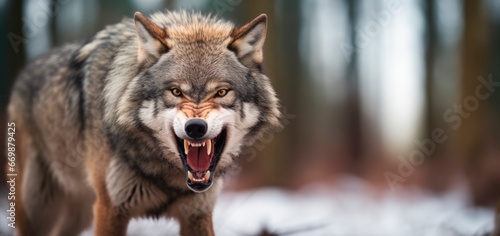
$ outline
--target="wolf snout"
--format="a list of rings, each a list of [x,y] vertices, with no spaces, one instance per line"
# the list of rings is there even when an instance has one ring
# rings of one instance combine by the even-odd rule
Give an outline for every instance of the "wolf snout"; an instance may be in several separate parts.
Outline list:
[[[202,119],[190,119],[190,120],[186,122],[185,129],[186,134],[191,138],[197,140],[204,136],[206,134],[207,130],[207,122]]]

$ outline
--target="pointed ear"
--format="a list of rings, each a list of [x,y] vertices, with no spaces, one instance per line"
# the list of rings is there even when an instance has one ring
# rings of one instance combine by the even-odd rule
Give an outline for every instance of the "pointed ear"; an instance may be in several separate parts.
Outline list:
[[[267,30],[267,15],[261,14],[256,18],[249,23],[239,28],[234,29],[231,35],[232,40],[229,45],[229,49],[235,52],[238,58],[242,64],[250,68],[260,68],[263,61],[263,48]]]
[[[137,11],[134,15],[134,19],[136,31],[138,38],[139,45],[138,46],[138,62],[141,64],[150,63],[158,59],[161,54],[166,52],[168,49],[166,40],[167,36],[166,30],[153,22],[148,18],[141,13]]]

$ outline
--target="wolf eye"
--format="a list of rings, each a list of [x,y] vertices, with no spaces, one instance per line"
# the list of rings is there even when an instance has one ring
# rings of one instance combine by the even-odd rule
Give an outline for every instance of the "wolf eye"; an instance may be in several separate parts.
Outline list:
[[[227,95],[228,91],[228,89],[221,89],[217,91],[216,97],[223,97]]]
[[[174,88],[170,90],[172,91],[171,92],[174,96],[179,97],[183,94],[182,93],[179,89],[175,88]]]

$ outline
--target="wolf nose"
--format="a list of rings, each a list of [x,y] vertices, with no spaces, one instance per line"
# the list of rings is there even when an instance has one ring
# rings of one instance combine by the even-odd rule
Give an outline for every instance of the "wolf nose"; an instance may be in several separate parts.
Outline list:
[[[189,137],[194,139],[198,139],[202,137],[206,134],[207,130],[207,124],[204,120],[200,119],[192,119],[188,121],[187,122],[185,126],[185,131]]]

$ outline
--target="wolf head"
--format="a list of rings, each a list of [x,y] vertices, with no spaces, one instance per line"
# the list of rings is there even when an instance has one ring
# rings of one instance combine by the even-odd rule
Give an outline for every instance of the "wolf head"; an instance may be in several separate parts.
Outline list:
[[[280,126],[280,112],[278,108],[278,101],[268,79],[262,72],[263,50],[267,27],[267,15],[261,15],[242,27],[235,27],[232,23],[195,13],[169,13],[155,13],[149,18],[140,13],[135,14],[134,19],[137,37],[137,62],[139,70],[136,77],[127,85],[125,95],[119,98],[121,104],[118,116],[118,123],[131,126],[119,117],[125,117],[136,111],[136,115],[141,124],[151,130],[151,134],[162,148],[162,156],[171,164],[185,173],[188,187],[195,192],[206,191],[219,176],[233,164],[235,157],[239,155],[241,149],[254,143],[259,137],[275,128]],[[134,109],[132,104],[136,104],[138,108]]]

